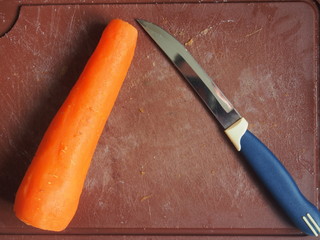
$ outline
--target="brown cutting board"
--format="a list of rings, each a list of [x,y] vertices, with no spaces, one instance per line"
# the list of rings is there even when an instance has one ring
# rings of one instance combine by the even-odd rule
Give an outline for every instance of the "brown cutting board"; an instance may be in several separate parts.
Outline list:
[[[78,211],[67,230],[59,234],[59,239],[78,239],[151,238],[183,239],[187,238],[232,239],[231,235],[238,239],[294,239],[303,234],[294,228],[266,192],[249,167],[229,142],[221,129],[196,95],[155,45],[136,23],[135,18],[142,18],[162,26],[184,44],[249,123],[249,127],[280,159],[296,181],[301,190],[309,200],[318,206],[319,202],[319,38],[319,10],[313,1],[274,2],[173,2],[161,3],[126,2],[114,3],[89,1],[35,1],[29,0],[20,5],[17,0],[0,2],[0,20],[3,24],[0,42],[0,224],[0,234],[9,239],[23,238],[29,236],[40,239],[57,237],[57,233],[41,231],[24,224],[15,217],[12,209],[15,193],[47,126],[75,82],[98,41],[102,31],[111,18],[120,18],[130,22],[139,29],[139,37],[136,52],[132,65],[97,147],[85,184]],[[8,17],[17,14],[14,19]]]

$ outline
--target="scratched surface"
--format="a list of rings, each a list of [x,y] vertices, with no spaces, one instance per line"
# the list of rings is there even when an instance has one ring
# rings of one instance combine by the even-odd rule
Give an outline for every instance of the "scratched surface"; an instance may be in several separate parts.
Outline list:
[[[139,38],[135,57],[120,94],[97,147],[87,178],[77,214],[64,234],[111,234],[244,235],[299,235],[266,193],[242,158],[238,155],[224,135],[222,130],[189,87],[162,54],[134,21],[135,18],[147,19],[164,27],[185,45],[241,113],[249,122],[249,128],[272,149],[291,173],[302,191],[309,200],[318,206],[318,162],[319,152],[317,119],[318,85],[318,16],[317,8],[311,4],[302,2],[242,3],[163,4],[122,4],[22,6],[17,21],[12,29],[0,39],[0,103],[1,107],[0,128],[0,234],[43,234],[44,232],[25,225],[15,218],[12,208],[15,192],[48,124],[72,87],[93,50],[105,25],[113,18],[121,18],[130,22],[139,28]]]

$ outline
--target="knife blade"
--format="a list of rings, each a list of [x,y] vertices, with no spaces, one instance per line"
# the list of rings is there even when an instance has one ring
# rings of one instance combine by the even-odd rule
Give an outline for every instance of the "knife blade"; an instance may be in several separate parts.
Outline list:
[[[182,44],[166,31],[157,25],[141,19],[137,19],[137,21],[170,60],[199,96],[224,129],[224,131],[237,150],[242,154],[262,182],[292,223],[303,232],[309,235],[320,236],[320,213],[315,205],[306,199],[299,189],[293,178],[274,154],[252,133],[248,129],[248,122],[238,112],[213,81]]]

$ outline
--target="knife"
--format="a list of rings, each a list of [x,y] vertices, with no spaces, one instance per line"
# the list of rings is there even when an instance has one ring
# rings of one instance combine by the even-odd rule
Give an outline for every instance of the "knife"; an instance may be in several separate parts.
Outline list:
[[[160,27],[147,21],[140,19],[136,20],[172,62],[203,101],[224,129],[225,133],[238,151],[242,154],[259,178],[293,224],[302,231],[309,235],[316,236],[320,235],[320,213],[317,208],[304,197],[292,177],[273,153],[253,134],[248,129],[248,123],[237,111],[212,80],[200,66],[183,45],[171,35]]]

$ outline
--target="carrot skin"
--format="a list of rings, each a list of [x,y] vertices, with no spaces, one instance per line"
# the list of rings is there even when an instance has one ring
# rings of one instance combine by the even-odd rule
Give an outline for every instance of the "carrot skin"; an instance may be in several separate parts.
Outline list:
[[[110,22],[104,31],[94,52],[88,61],[82,73],[63,104],[60,108],[50,124],[24,177],[17,192],[14,205],[14,210],[17,217],[27,224],[44,230],[61,231],[67,227],[74,216],[76,212],[83,186],[90,164],[93,155],[99,139],[127,73],[133,57],[137,39],[137,30],[130,24],[116,18]]]

